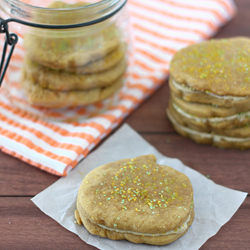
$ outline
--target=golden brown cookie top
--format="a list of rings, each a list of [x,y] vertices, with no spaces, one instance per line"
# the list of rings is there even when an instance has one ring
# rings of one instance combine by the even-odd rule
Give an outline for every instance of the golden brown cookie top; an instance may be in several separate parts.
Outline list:
[[[198,44],[192,45],[177,52],[171,62],[170,69],[170,73],[176,82],[183,84],[200,91],[205,91],[220,95],[245,96],[250,95],[250,39],[243,37],[237,37],[228,39],[212,40]]]
[[[78,206],[81,206],[89,220],[95,224],[118,230],[123,230],[142,233],[157,234],[162,234],[182,226],[187,220],[193,210],[193,192],[191,183],[187,176],[170,167],[157,164],[155,155],[146,155],[131,159],[125,159],[103,165],[90,172],[84,179],[80,187],[78,194]]]
[[[82,7],[91,4],[86,2],[82,2],[72,3],[73,4],[66,3],[62,1],[55,1],[51,3],[48,7],[49,8],[60,8],[64,9],[65,7],[65,9],[74,8]]]
[[[79,23],[83,22],[83,14],[81,11],[77,11],[76,9],[82,7],[89,5],[91,3],[83,2],[79,2],[70,4],[62,1],[55,1],[46,7],[49,9],[57,9],[57,11],[53,12],[49,11],[50,12],[38,10],[34,16],[33,15],[34,21],[49,24],[68,24]],[[72,9],[75,9],[75,10],[72,11]],[[58,11],[59,8],[60,11]],[[71,11],[68,10],[71,9]]]

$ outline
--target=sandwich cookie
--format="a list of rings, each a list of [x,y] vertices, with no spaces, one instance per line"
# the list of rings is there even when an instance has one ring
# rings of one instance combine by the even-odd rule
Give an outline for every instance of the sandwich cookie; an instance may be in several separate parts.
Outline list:
[[[246,126],[230,129],[221,130],[208,132],[199,131],[198,129],[185,126],[181,125],[175,118],[172,114],[170,110],[171,109],[167,109],[167,114],[173,126],[178,133],[185,137],[187,137],[193,140],[198,143],[206,144],[210,144],[217,147],[224,148],[232,148],[244,150],[242,149],[248,149],[250,146],[250,130],[249,126]]]
[[[170,75],[169,84],[171,93],[171,97],[167,111],[170,119],[177,131],[183,135],[188,136],[198,142],[205,143],[209,143],[221,147],[248,148],[246,133],[238,131],[245,131],[250,121],[250,71],[248,65],[250,65],[250,39],[242,37],[238,37],[228,39],[212,40],[190,46],[179,51],[174,56],[170,65]],[[220,136],[224,136],[223,134],[224,128],[232,138],[235,130],[241,136],[230,139],[230,143],[223,144]],[[194,132],[204,132],[203,139],[199,136]],[[216,143],[213,142],[216,137]]]
[[[190,181],[187,176],[168,166],[160,165],[156,163],[156,157],[153,155],[145,155],[130,159],[123,159],[103,165],[95,169],[85,176],[79,189],[77,199],[77,209],[75,213],[76,221],[79,225],[83,224],[90,233],[96,235],[109,238],[113,240],[120,240],[124,239],[136,243],[143,243],[157,245],[163,245],[173,242],[186,233],[194,218],[193,189]]]

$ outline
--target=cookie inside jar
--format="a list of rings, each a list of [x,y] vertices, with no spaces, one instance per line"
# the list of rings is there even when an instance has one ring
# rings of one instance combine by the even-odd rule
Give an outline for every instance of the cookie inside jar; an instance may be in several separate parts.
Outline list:
[[[72,114],[72,110],[77,109],[73,116],[69,115],[66,119],[70,119],[74,116],[80,113],[87,117],[100,113],[106,110],[117,103],[122,94],[122,90],[126,80],[126,73],[128,66],[128,55],[131,47],[128,30],[128,16],[122,5],[117,7],[111,6],[102,6],[101,1],[97,3],[87,2],[55,1],[49,3],[45,8],[41,8],[33,13],[32,19],[35,24],[43,24],[47,28],[33,27],[29,27],[23,35],[24,58],[20,72],[20,90],[23,94],[23,98],[22,102],[18,102],[18,106],[38,115],[56,117],[58,113],[65,115],[68,108]],[[18,99],[12,98],[14,103]],[[122,0],[117,2],[127,2]]]

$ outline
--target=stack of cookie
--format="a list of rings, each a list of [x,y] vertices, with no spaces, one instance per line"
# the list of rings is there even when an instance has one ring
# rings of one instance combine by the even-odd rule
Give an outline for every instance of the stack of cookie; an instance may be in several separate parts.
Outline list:
[[[185,234],[192,223],[195,215],[193,200],[193,190],[192,185],[187,176],[168,166],[160,165],[156,163],[156,157],[153,155],[143,155],[132,159],[123,159],[102,165],[88,173],[83,180],[78,192],[75,216],[77,224],[83,224],[90,233],[101,237],[105,237],[115,240],[121,240],[125,239],[134,243],[143,243],[155,245],[163,245],[168,244],[176,240]]]
[[[26,93],[29,103],[33,105],[37,105],[42,107],[55,108],[69,107],[94,103],[107,98],[120,89],[123,83],[123,76],[127,66],[125,55],[127,47],[125,43],[121,41],[121,33],[115,25],[106,22],[93,27],[85,35],[86,29],[81,28],[73,31],[41,31],[41,34],[26,33],[24,43],[26,54],[23,70],[22,79],[22,85]],[[57,1],[51,8],[60,8],[65,7],[65,4]],[[75,8],[75,5],[70,6]]]
[[[242,37],[227,39],[213,40],[190,46],[177,52],[171,61],[169,85],[171,90],[169,106],[167,112],[169,118],[177,132],[198,142],[212,144],[219,147],[245,149],[250,147],[250,129],[249,125],[250,119],[250,39]]]

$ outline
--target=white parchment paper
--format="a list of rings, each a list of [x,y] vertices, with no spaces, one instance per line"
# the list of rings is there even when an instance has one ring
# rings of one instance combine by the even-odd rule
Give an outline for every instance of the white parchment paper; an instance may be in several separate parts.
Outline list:
[[[136,244],[136,250],[162,249],[173,250],[181,249],[193,250],[198,249],[211,237],[216,234],[221,227],[233,216],[246,197],[247,193],[233,190],[216,184],[198,172],[184,165],[180,160],[167,157],[161,154],[130,127],[126,123],[114,134],[108,139],[97,149],[84,159],[75,169],[71,171],[67,177],[63,177],[33,198],[32,201],[46,214],[55,220],[67,229],[76,234],[87,243],[103,250],[120,249],[135,250],[135,244],[125,241],[114,241],[89,234],[85,228],[74,223],[75,220],[74,215],[77,192],[84,176],[89,172],[100,165],[124,158],[133,158],[140,155],[147,154],[153,154],[158,158],[157,163],[170,166],[187,175],[192,183],[194,191],[194,196],[195,218],[193,223],[186,234],[171,244],[164,246],[153,246],[142,244]]]

